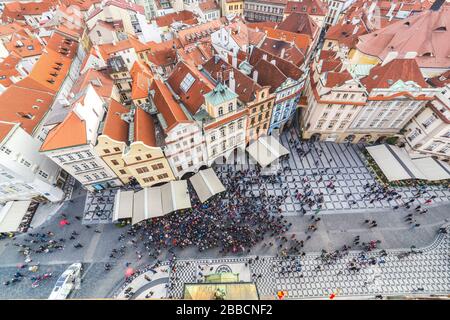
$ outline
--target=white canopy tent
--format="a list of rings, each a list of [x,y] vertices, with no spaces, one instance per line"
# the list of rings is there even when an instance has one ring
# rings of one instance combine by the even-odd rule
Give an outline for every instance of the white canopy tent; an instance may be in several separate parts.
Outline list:
[[[0,232],[14,232],[18,231],[18,230],[23,218],[26,214],[31,203],[31,201],[11,201],[6,203],[0,210]]]
[[[263,168],[266,167],[280,157],[290,153],[274,136],[265,136],[260,138],[251,144],[247,147],[247,151]]]
[[[225,191],[225,188],[221,182],[212,168],[209,168],[205,170],[201,170],[190,178],[190,180],[199,198],[202,203],[204,202],[214,195],[221,192]]]
[[[162,186],[156,187],[145,188],[134,194],[134,208],[132,220],[132,224],[135,224],[141,221],[152,218],[163,216],[173,211],[185,209],[191,207],[191,204],[186,180],[182,180],[178,181],[172,181]]]
[[[435,160],[430,157],[416,159],[412,159],[405,150],[395,146],[383,144],[383,145],[370,146],[366,148],[369,153],[383,172],[386,177],[389,181],[405,180],[410,179],[418,179],[434,181],[438,180],[449,179],[450,177],[450,167],[446,164],[440,161]]]
[[[119,190],[116,194],[114,204],[113,218],[112,220],[113,222],[117,221],[121,219],[132,218],[133,213],[134,191],[129,191]]]
[[[417,168],[427,177],[427,180],[434,181],[441,180],[450,179],[450,166],[444,162],[436,160],[431,157],[424,158],[420,158],[411,160]]]

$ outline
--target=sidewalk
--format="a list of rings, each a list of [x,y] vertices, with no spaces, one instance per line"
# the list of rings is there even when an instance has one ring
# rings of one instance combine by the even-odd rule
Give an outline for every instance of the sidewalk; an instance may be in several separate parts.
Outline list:
[[[44,204],[39,204],[39,205],[35,213],[30,225],[31,230],[33,230],[37,229],[43,224],[47,221],[53,216],[63,207],[64,203],[64,202],[53,203],[49,202]]]

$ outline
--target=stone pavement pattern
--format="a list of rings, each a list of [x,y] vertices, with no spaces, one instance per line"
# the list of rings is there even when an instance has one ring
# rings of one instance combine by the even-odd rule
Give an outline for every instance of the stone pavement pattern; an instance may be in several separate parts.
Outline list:
[[[387,250],[388,255],[377,259],[377,264],[363,268],[359,271],[348,271],[347,266],[348,262],[354,258],[358,259],[360,252],[352,251],[347,255],[331,265],[325,266],[319,271],[315,268],[322,264],[318,258],[320,254],[315,253],[307,254],[303,257],[295,257],[301,264],[301,272],[294,271],[284,275],[280,273],[282,267],[294,263],[278,257],[261,257],[257,261],[253,257],[203,260],[180,260],[175,263],[176,271],[171,273],[170,280],[174,285],[169,291],[169,297],[181,298],[183,293],[183,283],[197,283],[196,273],[198,264],[210,263],[246,263],[250,258],[254,261],[250,265],[251,273],[259,274],[263,277],[252,279],[257,285],[260,298],[274,299],[279,290],[285,291],[287,299],[316,298],[327,298],[332,292],[340,296],[348,296],[402,295],[418,293],[417,288],[423,288],[422,294],[450,294],[450,235],[440,234],[432,244],[422,249],[423,253],[410,255],[400,259],[398,255],[409,250]],[[365,254],[366,258],[379,257],[379,251],[372,251]]]
[[[376,180],[365,164],[364,156],[361,152],[362,146],[351,144],[339,144],[331,142],[315,142],[311,152],[300,158],[294,145],[289,142],[290,139],[298,140],[297,132],[287,131],[281,135],[280,141],[290,152],[289,160],[284,166],[288,165],[291,169],[282,174],[283,187],[278,184],[265,183],[269,194],[282,195],[284,186],[288,187],[288,196],[285,203],[281,206],[284,215],[295,215],[301,208],[299,202],[295,197],[297,189],[303,192],[303,178],[308,178],[314,194],[324,193],[323,211],[341,211],[373,209],[379,210],[403,204],[403,199],[412,198],[417,189],[413,187],[396,187],[397,192],[402,195],[402,199],[395,199],[389,202],[385,200],[377,200],[372,203],[367,199],[361,198],[365,191],[363,186],[367,183],[374,184]],[[223,178],[228,170],[255,169],[252,159],[246,154],[244,164],[216,164],[219,178]],[[439,186],[428,186],[426,196],[436,196],[433,202],[450,201],[450,189]],[[336,192],[326,186],[333,175],[336,179],[334,184]],[[253,184],[252,190],[258,193],[259,187]],[[326,168],[330,168],[326,174],[319,173]],[[344,195],[352,193],[352,197],[347,200]],[[315,180],[320,176],[324,179],[321,183]],[[356,204],[350,205],[348,200],[355,200]],[[425,198],[419,198],[420,203],[425,203]],[[316,210],[318,206],[314,205],[310,210]],[[322,156],[318,155],[318,150],[322,150]],[[303,150],[307,150],[306,143]],[[312,175],[316,173],[316,178]]]
[[[83,224],[91,224],[110,223],[112,222],[112,218],[115,195],[119,189],[108,189],[101,192],[97,193],[88,192],[86,198],[85,207],[84,211]]]

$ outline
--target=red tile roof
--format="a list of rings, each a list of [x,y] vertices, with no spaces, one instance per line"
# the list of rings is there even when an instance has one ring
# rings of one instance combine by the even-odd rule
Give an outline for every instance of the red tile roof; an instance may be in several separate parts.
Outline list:
[[[328,8],[327,4],[323,1],[319,0],[304,0],[300,1],[288,1],[283,14],[289,14],[294,12],[301,13],[305,12],[311,15],[326,16],[327,14]]]
[[[48,1],[36,2],[15,2],[5,3],[5,4],[2,16],[2,21],[6,22],[14,20],[25,20],[24,15],[40,15],[45,12],[51,10],[49,9],[55,8],[58,1],[56,0],[46,0]]]
[[[157,66],[167,66],[172,64],[176,64],[177,61],[176,50],[173,49],[178,45],[175,41],[160,42],[162,43],[151,42],[147,43],[148,49],[146,52],[148,60],[153,64]]]
[[[270,86],[270,92],[272,93],[284,83],[288,79],[279,68],[274,64],[264,59],[259,59],[254,66],[254,71],[256,70],[258,73],[258,77],[257,81],[260,85],[265,86]]]
[[[209,79],[208,79],[195,68],[189,65],[182,61],[180,61],[175,67],[167,80],[168,83],[175,93],[179,96],[181,101],[185,105],[193,116],[198,110],[204,102],[204,95],[212,90],[213,90],[214,86]],[[187,91],[188,92],[184,92],[181,87],[181,83],[188,73],[194,78],[194,81]]]
[[[330,88],[337,87],[343,85],[346,81],[350,80],[354,79],[353,78],[350,73],[346,70],[345,70],[341,72],[327,72],[325,77],[326,81],[324,85],[326,87]]]
[[[259,60],[264,59],[264,55],[268,61],[275,60],[276,65],[279,70],[287,77],[292,78],[290,79],[296,80],[300,79],[303,73],[299,67],[288,61],[280,58],[264,50],[258,48],[254,48],[251,57],[249,61],[251,65],[255,65]]]
[[[8,135],[11,130],[11,129],[17,124],[8,122],[0,121],[0,142],[2,142],[4,138]]]
[[[26,58],[41,55],[42,53],[43,47],[37,38],[22,35],[16,32],[11,38],[10,42],[6,43],[5,47],[10,53],[14,53],[18,56],[22,58]]]
[[[307,51],[311,43],[311,39],[308,35],[295,33],[278,29],[270,28],[266,27],[262,29],[266,33],[267,37],[279,40],[287,41],[288,42],[292,42],[296,45],[298,49],[302,49],[305,53]]]
[[[211,77],[217,81],[220,77],[224,81],[229,84],[230,72],[233,71],[235,80],[235,93],[239,95],[239,100],[246,103],[252,102],[255,98],[255,93],[263,88],[252,79],[233,67],[222,59],[213,57],[203,65],[206,72],[211,75]]]
[[[369,75],[361,79],[361,83],[366,87],[369,92],[377,88],[389,88],[400,79],[405,82],[409,81],[413,81],[423,88],[430,87],[425,81],[418,65],[415,59],[395,59],[383,66],[379,65],[371,69]]]
[[[276,56],[288,61],[297,66],[299,66],[303,63],[305,59],[305,55],[304,51],[300,50],[293,44],[282,40],[278,40],[270,38],[266,38],[260,47],[262,49]],[[282,56],[283,53],[283,58]]]
[[[134,3],[128,2],[124,0],[110,0],[106,2],[104,6],[115,6],[119,8],[127,10],[136,12],[140,14],[144,15],[145,13],[144,7],[136,4]]]
[[[151,86],[151,90],[155,90],[154,91],[153,101],[160,114],[161,114],[166,122],[167,126],[165,129],[166,132],[171,130],[175,126],[180,123],[184,123],[189,121],[182,109],[180,105],[176,102],[169,89],[164,82],[157,79],[155,79]]]
[[[381,29],[360,37],[356,48],[363,53],[383,60],[387,57],[389,53],[394,51],[399,53],[399,57],[403,58],[406,53],[411,52],[417,52],[416,60],[420,68],[448,68],[450,65],[450,40],[450,6],[442,6],[439,11],[428,10],[405,19],[401,20]]]
[[[77,79],[72,88],[71,92],[75,94],[81,92],[87,85],[91,84],[98,95],[105,99],[110,99],[112,94],[113,88],[113,81],[111,78],[100,71],[93,69],[89,69]]]
[[[153,147],[157,147],[154,121],[150,114],[149,114],[139,107],[137,107],[135,112],[134,119],[134,142],[140,141],[144,143],[145,145]]]
[[[350,49],[355,47],[358,41],[359,36],[365,35],[369,32],[366,28],[365,24],[361,22],[355,25],[348,21],[332,26],[329,28],[324,38],[330,40],[338,41],[341,46],[345,46]]]
[[[73,111],[71,111],[64,121],[52,129],[48,134],[44,142],[41,147],[40,151],[47,151],[60,149],[70,147],[78,146],[87,144],[86,129],[86,124],[84,120],[80,119],[78,115]]]
[[[316,23],[312,20],[308,14],[304,13],[291,13],[285,20],[278,24],[277,29],[288,31],[301,34],[306,34],[312,39],[314,39],[319,29]]]
[[[215,10],[220,10],[219,6],[216,4],[214,0],[206,0],[202,2],[201,2],[198,4],[201,11],[203,12],[207,12]]]
[[[146,66],[141,64],[140,62],[136,61],[133,66],[130,72],[132,79],[132,89],[131,96],[132,100],[140,99],[144,99],[148,97],[148,91],[153,80],[153,75],[150,70]]]
[[[105,120],[102,134],[107,136],[112,139],[119,142],[128,142],[128,137],[129,126],[126,121],[122,120],[121,115],[129,112],[129,109],[124,106],[115,100],[111,99],[106,116]]]
[[[163,16],[157,17],[155,19],[156,24],[160,27],[166,27],[171,25],[172,23],[177,22],[182,22],[186,24],[192,24],[190,25],[197,24],[198,22],[196,16],[190,11],[186,10],[182,10],[182,11],[167,14]]]

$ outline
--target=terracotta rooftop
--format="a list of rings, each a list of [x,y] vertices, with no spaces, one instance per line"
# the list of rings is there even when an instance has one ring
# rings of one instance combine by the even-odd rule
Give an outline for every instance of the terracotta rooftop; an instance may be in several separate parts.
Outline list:
[[[366,34],[369,32],[366,28],[364,23],[361,22],[357,24],[353,24],[349,21],[344,21],[343,23],[339,23],[336,25],[330,27],[325,35],[325,39],[331,40],[338,41],[341,46],[345,46],[350,49],[355,47],[358,41],[359,36]]]
[[[202,40],[200,39],[210,40],[210,34],[215,31],[219,29],[224,23],[223,23],[222,19],[216,19],[203,24],[198,25],[178,31],[178,37],[182,45],[184,46],[190,43],[192,43]]]
[[[141,64],[140,62],[136,61],[133,66],[130,72],[132,79],[132,89],[131,96],[132,100],[139,99],[144,99],[148,97],[148,93],[151,83],[153,79],[153,75],[150,70],[146,66]]]
[[[149,114],[139,107],[137,107],[135,112],[134,119],[134,142],[140,141],[144,143],[145,145],[153,147],[157,147],[155,128],[154,121],[150,114]]]
[[[191,45],[187,46],[182,49],[179,49],[178,53],[183,61],[190,63],[194,67],[204,64],[207,61],[213,56],[213,52],[214,50],[212,44],[209,42],[203,42],[196,45]]]
[[[314,39],[319,28],[316,23],[312,20],[308,14],[304,13],[291,13],[285,20],[278,24],[277,29],[283,30],[295,33],[304,34],[308,35],[311,39]]]
[[[305,12],[311,15],[327,16],[328,7],[325,1],[317,0],[303,0],[301,1],[288,1],[285,9],[283,14],[289,14],[294,12],[301,13]]]
[[[102,134],[107,136],[112,139],[119,142],[127,142],[128,140],[129,125],[126,121],[122,120],[121,115],[129,112],[129,109],[124,106],[115,100],[111,99],[106,116],[105,120]]]
[[[41,147],[40,151],[46,151],[55,150],[59,149],[87,144],[86,129],[86,125],[85,121],[80,119],[78,115],[73,111],[71,111],[64,121],[50,130],[44,142]]]
[[[171,130],[175,126],[180,123],[187,122],[189,121],[182,109],[180,105],[176,102],[172,94],[166,84],[160,80],[155,79],[151,86],[151,90],[154,90],[153,102],[161,115],[162,115],[167,125],[165,129],[166,132]]]
[[[11,77],[21,77],[20,73],[19,72],[16,68],[16,66],[19,62],[20,60],[21,59],[14,54],[10,54],[9,56],[3,59],[4,60],[0,62],[0,84],[4,86],[5,88],[13,84]]]
[[[204,69],[211,77],[217,81],[221,79],[226,82],[229,87],[230,72],[233,71],[235,80],[235,93],[239,95],[239,100],[245,103],[252,102],[255,98],[256,91],[263,89],[259,84],[253,81],[253,79],[247,76],[237,69],[232,67],[232,65],[217,57],[213,57],[203,65]]]
[[[265,86],[270,86],[270,92],[272,93],[285,82],[287,78],[279,68],[274,64],[264,59],[259,59],[254,66],[254,71],[256,70],[258,73],[258,77],[257,81],[260,85]]]
[[[337,87],[343,85],[346,81],[350,80],[354,79],[353,78],[350,73],[346,70],[339,72],[333,72],[331,71],[326,73],[325,79],[326,81],[324,85],[326,87],[330,88]]]
[[[411,52],[417,52],[416,60],[420,68],[448,68],[450,65],[450,42],[447,40],[450,39],[450,6],[442,6],[439,11],[428,10],[403,20],[398,21],[386,27],[363,36],[359,37],[359,42],[356,48],[363,53],[384,60],[390,52],[399,52],[399,58],[403,58],[406,53]]]
[[[14,53],[18,56],[22,58],[26,58],[41,55],[42,53],[43,47],[37,38],[26,36],[17,33],[12,36],[10,42],[6,43],[5,47],[10,53]]]
[[[8,122],[0,121],[0,142],[2,142],[7,135],[8,135],[11,130],[11,129],[17,124]]]
[[[172,23],[177,22],[181,22],[187,24],[197,24],[198,22],[196,17],[193,13],[193,12],[186,10],[182,10],[182,11],[171,13],[158,17],[155,18],[155,21],[159,28],[160,27],[166,27],[171,25]]]
[[[5,3],[5,4],[2,16],[2,20],[5,22],[13,20],[25,20],[24,17],[26,15],[40,15],[45,12],[51,10],[49,9],[55,8],[58,1],[56,0],[46,0],[48,1],[34,2],[15,2]]]
[[[299,49],[293,44],[289,42],[281,40],[278,40],[270,38],[266,38],[260,47],[262,49],[274,55],[292,63],[297,66],[299,66],[304,62],[305,58],[305,53]]]
[[[157,66],[165,66],[173,64],[177,62],[176,50],[173,48],[177,46],[177,43],[174,41],[167,41],[159,43],[153,42],[152,41],[147,43],[148,45],[148,49],[146,52],[148,60],[153,64]]]
[[[450,70],[438,76],[428,79],[428,81],[426,81],[434,87],[443,87],[448,84],[450,84]]]
[[[264,56],[267,61],[272,61],[274,60],[277,67],[283,74],[283,75],[292,79],[296,80],[300,79],[303,73],[299,67],[288,61],[272,54],[262,49],[254,48],[251,57],[249,61],[251,65],[255,65],[259,60],[264,59]]]
[[[143,6],[138,5],[134,3],[123,0],[108,0],[105,4],[105,6],[116,6],[116,7],[130,11],[133,11],[140,14],[145,15],[145,11]]]
[[[288,42],[292,42],[296,45],[298,49],[302,49],[305,51],[307,51],[311,43],[311,40],[309,36],[302,34],[295,33],[278,29],[266,27],[265,26],[262,30],[266,33],[267,37],[279,40],[287,41]]]
[[[113,80],[103,72],[93,69],[89,69],[77,79],[72,88],[71,93],[77,94],[80,92],[90,84],[91,84],[94,89],[98,95],[105,99],[110,99],[112,94],[113,88]]]
[[[193,116],[204,103],[204,99],[203,95],[211,91],[214,87],[210,80],[205,77],[199,70],[182,61],[180,61],[173,70],[167,81],[170,86]],[[193,81],[187,90],[183,90],[182,85],[183,80],[187,77],[192,77]]]
[[[198,4],[201,11],[204,12],[209,12],[215,10],[220,10],[219,6],[216,4],[214,0],[207,0],[202,2],[201,2]]]
[[[366,87],[369,92],[377,88],[389,88],[399,80],[406,82],[409,81],[413,81],[421,87],[425,88],[430,86],[425,81],[418,65],[415,59],[395,59],[383,66],[379,65],[371,69],[370,74],[367,76],[361,79],[361,83]]]

